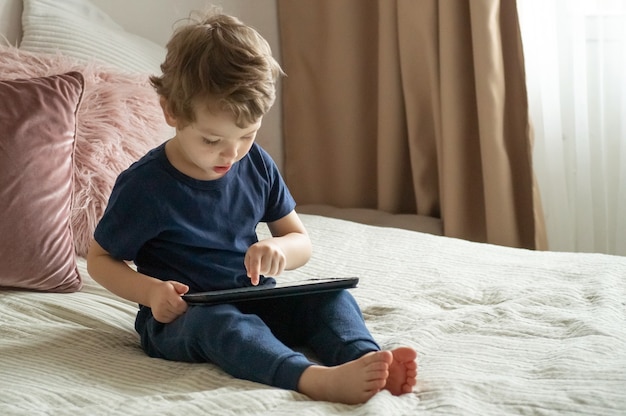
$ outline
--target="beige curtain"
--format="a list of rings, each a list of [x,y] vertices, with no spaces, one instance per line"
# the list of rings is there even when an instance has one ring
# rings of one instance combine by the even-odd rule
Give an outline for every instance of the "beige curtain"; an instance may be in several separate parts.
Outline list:
[[[285,150],[284,173],[289,186],[299,204],[328,204],[340,207],[374,208],[393,213],[414,213],[442,218],[445,235],[478,241],[524,248],[545,248],[543,220],[532,173],[531,142],[522,50],[515,0],[278,0],[282,63],[287,74],[283,82],[283,110]]]

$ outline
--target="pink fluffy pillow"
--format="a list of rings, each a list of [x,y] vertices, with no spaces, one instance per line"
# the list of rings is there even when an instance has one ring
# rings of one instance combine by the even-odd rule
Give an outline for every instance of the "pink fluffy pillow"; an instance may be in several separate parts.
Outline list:
[[[85,80],[84,93],[77,120],[76,135],[73,206],[71,217],[76,254],[85,256],[94,230],[105,209],[112,188],[118,174],[152,148],[166,140],[171,133],[171,128],[165,123],[156,93],[149,84],[147,75],[123,72],[94,63],[86,63],[61,55],[52,55],[26,52],[10,46],[0,46],[0,79],[13,79],[45,76],[73,71],[81,72]]]

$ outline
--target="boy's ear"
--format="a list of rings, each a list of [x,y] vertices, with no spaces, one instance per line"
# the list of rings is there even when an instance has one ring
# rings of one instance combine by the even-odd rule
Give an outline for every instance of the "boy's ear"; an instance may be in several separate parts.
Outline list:
[[[173,116],[170,110],[166,100],[165,97],[161,96],[159,100],[162,109],[166,122],[169,126],[174,127],[176,128],[178,124],[175,116]]]

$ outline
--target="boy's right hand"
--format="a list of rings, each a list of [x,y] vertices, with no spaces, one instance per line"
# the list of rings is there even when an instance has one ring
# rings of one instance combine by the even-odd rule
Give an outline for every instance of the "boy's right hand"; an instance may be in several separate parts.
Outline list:
[[[189,288],[188,286],[176,281],[165,281],[153,288],[150,297],[150,303],[149,307],[151,308],[153,317],[159,322],[164,323],[168,323],[173,321],[187,310],[188,304],[182,299],[182,295],[188,292]]]

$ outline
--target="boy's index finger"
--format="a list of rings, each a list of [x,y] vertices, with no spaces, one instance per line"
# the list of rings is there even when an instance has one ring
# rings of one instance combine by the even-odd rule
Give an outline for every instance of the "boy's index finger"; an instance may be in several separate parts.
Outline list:
[[[252,284],[256,286],[259,282],[260,278],[260,271],[261,263],[260,259],[249,256],[246,263],[247,273],[248,276],[251,280]]]

